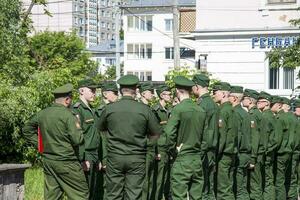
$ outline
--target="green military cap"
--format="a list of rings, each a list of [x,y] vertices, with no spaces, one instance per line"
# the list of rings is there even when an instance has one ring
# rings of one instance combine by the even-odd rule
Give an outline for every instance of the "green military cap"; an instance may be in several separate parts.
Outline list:
[[[300,108],[300,99],[296,99],[294,103],[294,104],[296,108]]]
[[[133,75],[127,75],[123,76],[119,79],[118,79],[117,83],[121,86],[127,86],[131,87],[135,86],[135,87],[139,84],[139,80],[137,76]]]
[[[269,93],[262,91],[259,93],[258,99],[265,99],[271,102],[272,101],[272,97]]]
[[[254,99],[258,99],[259,93],[257,91],[250,89],[245,89],[244,91],[244,95],[245,97],[249,97]]]
[[[198,74],[194,75],[194,76],[192,80],[194,83],[203,87],[208,87],[209,85],[210,80],[209,77],[204,74]]]
[[[281,97],[281,102],[284,104],[290,105],[291,103],[290,99],[289,99],[285,97]]]
[[[178,88],[190,88],[195,85],[195,83],[187,78],[183,76],[176,76],[173,80],[175,84],[175,87]]]
[[[92,79],[84,79],[79,81],[78,82],[78,88],[86,87],[91,88],[93,89],[98,87],[94,82]]]
[[[164,85],[160,85],[156,88],[156,92],[158,96],[159,98],[160,96],[160,94],[165,91],[171,91],[171,90],[167,85],[163,84]]]
[[[139,86],[139,89],[141,93],[148,90],[151,91],[155,90],[154,89],[153,84],[150,82],[141,82]]]
[[[73,86],[73,85],[69,83],[67,84],[66,84],[57,88],[51,92],[55,95],[53,96],[68,96],[72,94]]]
[[[230,91],[232,93],[242,93],[243,95],[243,87],[239,86],[231,86]]]
[[[115,81],[106,81],[102,83],[101,86],[102,91],[109,91],[118,92],[118,88],[117,85]]]
[[[272,96],[272,100],[271,103],[273,104],[278,103],[282,103],[282,98],[278,96]]]
[[[225,82],[217,82],[219,83],[215,83],[213,86],[213,90],[216,91],[218,90],[223,91],[230,91],[230,87],[231,88],[229,83]]]

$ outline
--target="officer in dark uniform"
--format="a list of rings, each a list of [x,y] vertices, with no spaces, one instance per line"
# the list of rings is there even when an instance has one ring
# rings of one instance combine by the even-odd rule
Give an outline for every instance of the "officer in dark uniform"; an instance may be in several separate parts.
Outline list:
[[[202,138],[203,138],[206,113],[202,108],[192,101],[190,97],[190,93],[194,84],[192,81],[182,76],[178,76],[174,78],[177,96],[181,100],[179,104],[175,106],[171,113],[171,116],[164,130],[167,137],[167,144],[171,152],[172,151],[176,150],[177,154],[171,172],[171,176],[172,198],[175,200],[181,200],[186,199],[188,194],[189,199],[202,199],[202,190],[204,182],[202,165],[202,161],[200,157],[202,150]]]
[[[215,199],[214,188],[214,175],[216,159],[216,152],[218,140],[218,128],[217,124],[218,118],[218,107],[211,97],[209,93],[208,88],[210,80],[206,75],[202,74],[196,74],[193,78],[195,85],[192,89],[194,93],[198,99],[198,103],[206,112],[206,125],[203,140],[204,148],[205,152],[203,152],[203,168],[204,172],[205,182],[203,190],[203,200],[211,200]]]
[[[49,107],[37,113],[25,126],[23,130],[24,136],[27,142],[36,146],[40,146],[39,150],[42,155],[42,160],[44,172],[44,199],[53,200],[62,199],[64,192],[69,199],[78,200],[87,200],[89,196],[88,186],[78,157],[79,146],[84,142],[84,138],[81,129],[80,123],[72,113],[69,108],[71,104],[73,86],[69,83],[54,90],[53,93],[56,101]]]
[[[91,200],[100,198],[100,189],[99,191],[100,183],[98,178],[98,174],[101,169],[100,157],[99,153],[100,143],[100,136],[98,132],[95,127],[95,117],[96,119],[95,111],[90,104],[95,100],[95,93],[98,86],[90,79],[85,79],[78,82],[79,101],[74,104],[72,109],[79,121],[82,128],[85,141],[82,148],[83,150],[82,154],[83,156],[81,161],[83,166],[89,187],[90,191],[90,198]]]
[[[145,179],[146,165],[146,142],[147,136],[154,139],[159,137],[161,130],[154,114],[150,107],[136,101],[135,102],[136,89],[139,82],[138,77],[131,75],[126,75],[117,80],[120,87],[122,98],[118,101],[105,107],[97,125],[100,131],[108,131],[107,138],[107,161],[106,176],[107,200],[117,200],[115,199],[125,200],[142,199],[142,192]]]

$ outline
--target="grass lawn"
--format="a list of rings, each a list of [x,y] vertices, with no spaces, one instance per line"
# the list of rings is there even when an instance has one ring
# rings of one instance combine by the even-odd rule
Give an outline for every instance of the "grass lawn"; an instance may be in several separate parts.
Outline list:
[[[34,167],[33,168],[27,169],[25,173],[25,199],[28,200],[43,200],[43,193],[44,181],[42,168]]]

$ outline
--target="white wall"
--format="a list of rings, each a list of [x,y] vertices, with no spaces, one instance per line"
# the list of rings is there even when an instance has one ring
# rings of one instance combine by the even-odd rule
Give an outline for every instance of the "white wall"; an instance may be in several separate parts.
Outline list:
[[[197,18],[196,29],[199,30],[229,29],[248,29],[277,28],[286,27],[290,26],[289,21],[291,19],[300,18],[300,12],[295,9],[300,6],[300,0],[295,4],[277,5],[268,5],[266,0],[229,0],[225,1],[221,0],[198,0],[197,3]]]
[[[152,81],[165,81],[165,76],[169,70],[173,68],[173,60],[165,60],[165,47],[173,47],[173,36],[172,32],[165,32],[165,19],[172,19],[172,14],[165,14],[157,14],[153,15],[153,28],[151,32],[146,32],[128,31],[127,26],[127,16],[124,16],[124,30],[125,34],[124,43],[124,49],[125,53],[124,58],[124,72],[131,71],[152,71]],[[127,48],[127,43],[152,43],[152,59],[147,60],[133,59],[128,59]],[[181,47],[193,47],[194,42],[186,39],[181,39]],[[194,67],[195,64],[193,59],[191,60],[185,60],[181,59],[181,66],[189,66]],[[159,32],[162,31],[163,33]]]

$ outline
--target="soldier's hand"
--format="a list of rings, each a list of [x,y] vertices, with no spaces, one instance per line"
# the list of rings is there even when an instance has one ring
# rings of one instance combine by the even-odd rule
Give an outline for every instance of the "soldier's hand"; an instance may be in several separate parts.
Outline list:
[[[82,164],[83,170],[85,171],[89,171],[90,169],[90,165],[89,161],[84,161]]]
[[[101,171],[103,167],[101,162],[99,162],[98,165],[98,170]]]
[[[254,169],[255,167],[255,165],[253,164],[249,164],[248,170],[249,169]]]
[[[106,169],[106,165],[103,165],[102,167],[102,171],[104,171],[105,173]]]
[[[155,158],[156,160],[160,161],[161,159],[161,154],[157,154]]]

